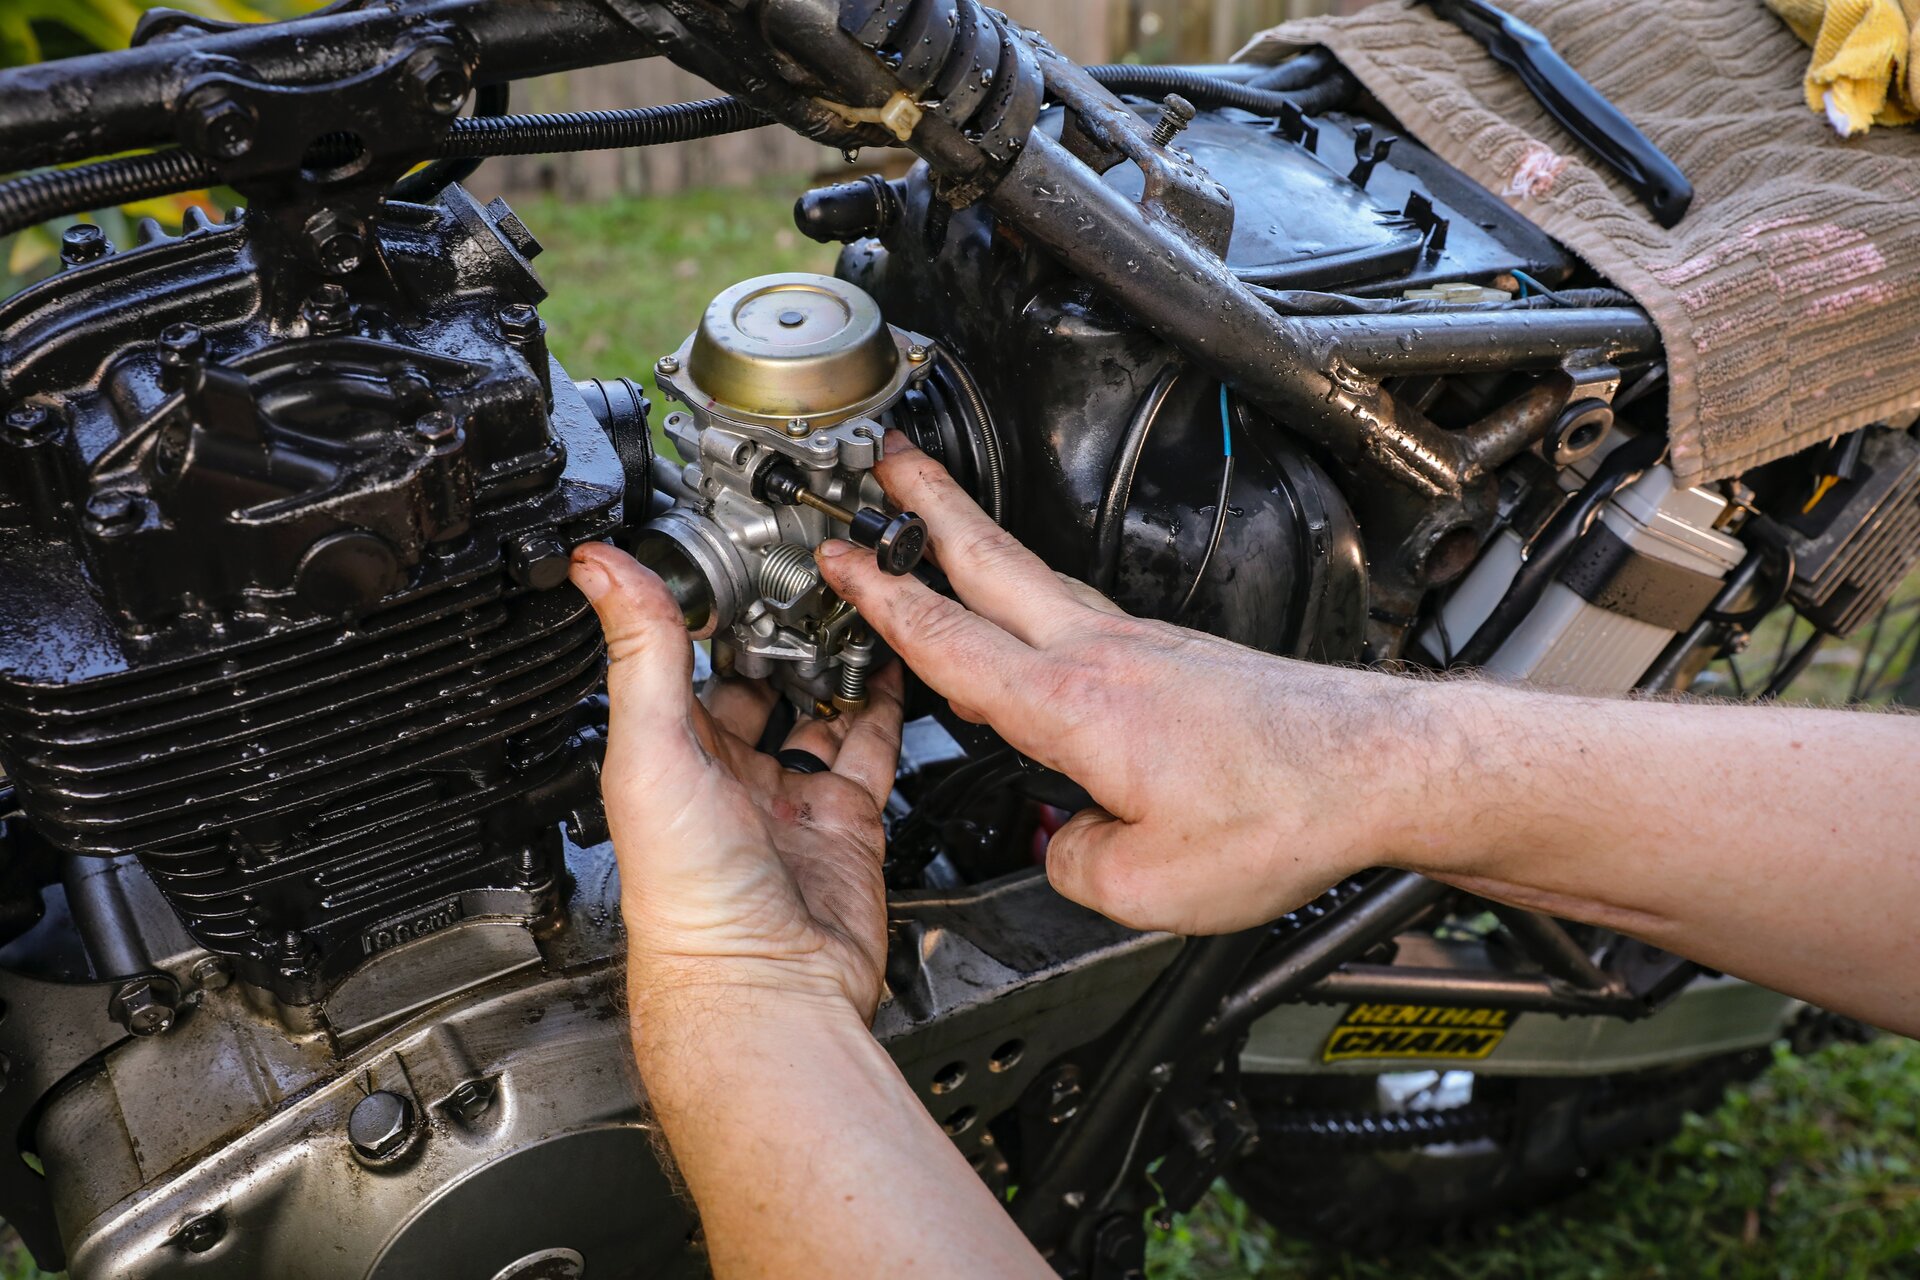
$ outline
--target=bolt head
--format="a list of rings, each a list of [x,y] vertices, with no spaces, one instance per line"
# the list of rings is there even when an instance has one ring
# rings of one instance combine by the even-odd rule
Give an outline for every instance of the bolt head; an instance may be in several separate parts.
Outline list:
[[[6,414],[5,425],[8,433],[24,440],[40,439],[49,433],[53,420],[45,407],[33,404],[18,405]]]
[[[666,355],[659,358],[656,363],[656,369],[658,373],[670,375],[678,372],[680,368],[680,363],[677,357],[673,355]]]
[[[517,342],[530,340],[540,332],[541,324],[538,314],[533,306],[522,302],[503,307],[499,314],[499,321],[502,329],[509,339]]]
[[[311,332],[320,335],[342,332],[352,326],[353,312],[347,291],[338,283],[326,283],[315,289],[302,307]]]
[[[409,73],[420,100],[432,114],[450,116],[458,112],[465,101],[471,85],[470,76],[466,67],[449,48],[420,49],[409,61]]]
[[[171,992],[164,990],[153,979],[137,979],[125,985],[117,994],[116,1011],[121,1022],[132,1035],[143,1037],[164,1033],[173,1025],[175,1013]]]
[[[569,546],[553,532],[537,532],[523,535],[510,544],[507,554],[507,567],[509,575],[516,584],[530,589],[543,591],[554,589],[567,580],[570,563]]]
[[[458,422],[452,414],[440,409],[425,414],[414,423],[414,431],[422,439],[435,444],[443,443],[456,438],[459,429]]]
[[[803,438],[810,433],[811,427],[805,418],[794,418],[787,421],[784,428],[786,434],[792,438]]]
[[[135,522],[139,515],[139,503],[133,495],[120,491],[106,491],[91,495],[87,501],[85,511],[88,521],[101,530],[117,530]]]
[[[315,260],[324,272],[331,275],[347,275],[360,267],[366,248],[365,232],[358,220],[331,210],[321,210],[308,219],[304,229]]]
[[[472,1124],[491,1107],[494,1094],[493,1086],[487,1081],[474,1080],[461,1083],[449,1096],[446,1105],[463,1123]]]
[[[405,1146],[413,1128],[414,1108],[410,1098],[388,1091],[378,1091],[361,1099],[349,1114],[348,1139],[357,1153],[367,1160],[383,1160],[393,1157]]]
[[[203,96],[193,112],[192,128],[197,148],[218,159],[231,160],[245,155],[252,148],[256,123],[253,112],[221,91],[215,90]]]
[[[929,348],[921,344],[912,344],[907,348],[906,357],[910,363],[919,364],[926,362],[930,355]]]
[[[62,234],[61,260],[68,265],[79,265],[97,260],[107,255],[112,247],[101,227],[89,223],[78,223],[65,229]]]
[[[231,982],[231,971],[229,965],[223,958],[215,956],[207,956],[195,963],[190,972],[192,979],[204,991],[214,991],[224,989]]]
[[[204,334],[198,326],[185,322],[178,322],[167,326],[160,334],[160,344],[164,351],[185,356],[199,355],[204,349]]]
[[[223,1238],[226,1228],[224,1221],[219,1214],[206,1214],[185,1224],[175,1238],[178,1244],[189,1252],[203,1253],[211,1249]]]

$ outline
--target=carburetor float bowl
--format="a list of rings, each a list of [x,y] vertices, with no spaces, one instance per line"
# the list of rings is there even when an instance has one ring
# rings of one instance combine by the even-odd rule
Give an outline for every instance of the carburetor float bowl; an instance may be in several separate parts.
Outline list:
[[[823,275],[793,273],[756,277],[725,290],[709,305],[696,332],[655,366],[661,391],[685,407],[668,414],[663,428],[684,461],[657,468],[674,505],[644,526],[635,553],[672,588],[695,639],[710,639],[715,671],[772,680],[804,711],[850,710],[865,704],[865,676],[874,656],[873,640],[852,609],[821,582],[812,552],[827,537],[843,536],[872,549],[888,573],[911,572],[925,546],[925,527],[913,513],[888,513],[872,468],[882,458],[885,414],[935,366],[926,340],[886,323],[873,299],[855,285]]]

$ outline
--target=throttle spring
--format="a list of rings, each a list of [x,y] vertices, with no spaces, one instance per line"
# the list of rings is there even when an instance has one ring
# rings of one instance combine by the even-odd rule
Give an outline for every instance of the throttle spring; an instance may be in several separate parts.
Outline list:
[[[767,549],[759,569],[758,582],[761,595],[770,602],[787,604],[819,583],[819,573],[811,549],[796,544],[782,543]]]

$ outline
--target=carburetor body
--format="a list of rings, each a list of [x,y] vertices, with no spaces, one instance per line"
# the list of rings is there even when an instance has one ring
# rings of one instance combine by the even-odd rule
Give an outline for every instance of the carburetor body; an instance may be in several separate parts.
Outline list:
[[[933,372],[935,355],[925,338],[886,324],[876,303],[859,287],[831,277],[794,272],[749,279],[726,290],[708,307],[695,333],[655,365],[658,385],[685,408],[668,413],[662,426],[684,461],[656,465],[656,480],[674,503],[646,523],[635,545],[636,556],[664,579],[679,601],[694,638],[710,640],[715,671],[769,680],[803,711],[822,714],[862,707],[875,642],[852,608],[822,583],[812,551],[828,537],[846,537],[871,548],[889,573],[911,572],[925,546],[925,526],[911,513],[886,514],[872,469],[882,456],[888,412]]]

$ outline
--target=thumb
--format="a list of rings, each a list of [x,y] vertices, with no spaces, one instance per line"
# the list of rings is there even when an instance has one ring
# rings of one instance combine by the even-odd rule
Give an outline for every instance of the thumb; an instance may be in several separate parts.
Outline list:
[[[569,579],[594,608],[605,637],[608,659],[607,685],[612,705],[609,748],[620,749],[620,739],[631,733],[673,742],[674,737],[660,732],[671,726],[683,732],[688,743],[698,746],[693,730],[692,649],[680,608],[661,580],[623,552],[603,543],[588,543],[574,549]]]

